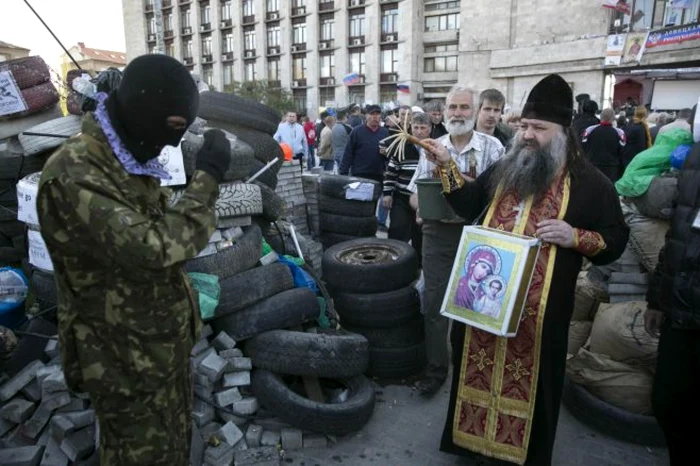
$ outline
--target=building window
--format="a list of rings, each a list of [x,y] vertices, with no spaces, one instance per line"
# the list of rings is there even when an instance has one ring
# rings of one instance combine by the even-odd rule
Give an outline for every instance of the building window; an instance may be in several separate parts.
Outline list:
[[[293,80],[299,80],[306,79],[306,57],[304,56],[302,57],[295,57],[293,60]]]
[[[362,104],[365,102],[365,91],[364,87],[352,87],[349,91],[348,100],[349,98],[349,103]]]
[[[280,10],[279,0],[267,0],[267,12],[276,12]]]
[[[269,47],[280,46],[280,26],[275,26],[267,28],[267,46]]]
[[[245,81],[255,81],[256,79],[256,65],[255,60],[249,60],[245,62]]]
[[[231,1],[226,1],[221,4],[221,20],[231,20],[232,18]]]
[[[193,41],[191,40],[187,40],[183,45],[183,50],[184,58],[192,58],[193,56]]]
[[[335,87],[323,87],[319,89],[319,102],[321,106],[328,107],[336,105],[335,100]]]
[[[292,7],[295,8],[302,7],[306,6],[306,0],[292,0]]]
[[[296,110],[301,114],[306,114],[307,110],[307,97],[305,89],[301,89],[297,90],[293,90],[292,98],[293,98]]]
[[[438,57],[424,58],[424,72],[434,72],[457,71],[458,55],[452,56]]]
[[[152,54],[156,54],[157,52],[156,46],[154,45],[153,45],[149,47],[149,53]]]
[[[181,17],[180,19],[182,28],[191,27],[191,16],[190,9],[186,9],[181,12]]]
[[[700,0],[691,0],[690,4],[690,8],[673,8],[670,2],[663,0],[627,0],[627,5],[629,5],[629,15],[622,11],[615,11],[611,17],[611,24],[610,33],[617,33],[631,31],[640,31],[677,25],[693,23],[700,21]]]
[[[459,8],[460,6],[460,1],[445,1],[438,3],[428,4],[424,7],[426,12],[436,11],[448,9]]]
[[[267,72],[268,70],[267,77],[268,81],[280,81],[280,60],[278,59],[268,60]]]
[[[254,16],[255,14],[254,5],[254,1],[252,0],[242,0],[242,9],[243,15],[244,17],[249,16]]]
[[[425,31],[428,32],[440,31],[449,30],[455,30],[459,29],[459,20],[460,16],[459,13],[450,13],[452,14],[447,14],[435,16],[430,16],[425,18]]]
[[[306,44],[306,24],[304,23],[293,24],[293,39],[292,44]]]
[[[361,75],[365,75],[365,51],[363,50],[361,51],[354,51],[349,54],[350,62],[350,71],[355,72]]]
[[[682,25],[697,22],[699,21],[700,4],[700,0],[694,0],[691,4],[690,8],[683,9],[673,8],[667,4],[664,19],[663,26]]]
[[[329,78],[335,76],[335,58],[333,53],[329,54],[325,54],[320,56],[320,78]]]
[[[148,33],[149,35],[156,34],[156,21],[154,16],[150,16],[148,19]]]
[[[334,33],[334,20],[333,16],[327,16],[321,18],[320,25],[320,40],[325,41],[332,40],[334,36],[333,31]]]
[[[165,15],[164,16],[164,31],[171,31],[173,30],[173,26],[172,15],[173,14],[169,13]]]
[[[175,47],[173,42],[171,41],[172,42],[167,42],[165,45],[165,54],[171,57],[174,57],[175,55]]]
[[[395,85],[380,85],[380,104],[387,104],[395,101],[397,96],[397,89]]]
[[[394,73],[398,72],[398,63],[397,56],[398,56],[396,48],[390,48],[381,50],[381,73]]]
[[[383,10],[381,19],[382,23],[382,33],[384,34],[397,32],[398,28],[398,8],[394,7],[395,8]]]
[[[440,44],[425,46],[424,53],[428,54],[430,53],[445,52],[449,52],[458,51],[458,43],[455,42],[453,43]]]
[[[207,25],[211,23],[211,9],[209,4],[202,4],[200,8],[200,13],[201,23],[202,25],[207,24]]]
[[[365,35],[365,13],[360,13],[358,14],[352,14],[349,21],[350,31],[350,37],[359,37]]]
[[[209,37],[204,37],[201,39],[202,43],[202,55],[206,56],[211,55],[212,55],[212,40],[211,36],[207,36]]]
[[[233,65],[229,63],[223,65],[223,82],[224,86],[229,86],[233,85],[234,80],[233,79]]]
[[[223,53],[227,53],[235,51],[234,50],[234,37],[233,33],[228,32],[230,33],[226,33],[223,37]]]
[[[207,85],[212,86],[213,86],[213,69],[210,67],[204,67],[202,71],[202,79]]]
[[[255,29],[252,28],[244,30],[244,49],[247,50],[253,50],[256,48],[255,45],[256,40],[255,39]]]

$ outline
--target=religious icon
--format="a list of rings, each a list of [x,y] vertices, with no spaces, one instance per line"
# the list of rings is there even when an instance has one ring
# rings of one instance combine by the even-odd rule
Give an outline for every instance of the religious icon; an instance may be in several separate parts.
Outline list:
[[[538,239],[483,227],[470,227],[464,228],[459,248],[441,310],[441,314],[501,336],[515,336],[539,249]]]

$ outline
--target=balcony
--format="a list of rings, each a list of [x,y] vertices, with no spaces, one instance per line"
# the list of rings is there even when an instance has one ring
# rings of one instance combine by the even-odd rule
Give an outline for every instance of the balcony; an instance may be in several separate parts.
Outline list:
[[[278,11],[271,11],[266,13],[266,21],[275,21],[280,19],[280,15]]]
[[[333,48],[334,42],[333,40],[323,40],[319,42],[319,50],[329,50]]]
[[[267,55],[270,56],[279,55],[281,54],[281,50],[280,46],[269,46],[267,49]]]
[[[298,7],[292,8],[292,11],[291,16],[294,17],[298,16],[302,16],[306,15],[306,8],[305,6],[302,6]]]
[[[212,30],[212,26],[211,23],[204,23],[200,25],[200,32],[208,32]]]
[[[318,5],[320,13],[321,12],[328,11],[332,11],[334,8],[334,1],[325,1],[327,2],[322,2]]]
[[[179,6],[183,6],[191,3],[191,0],[179,0],[178,3]]]
[[[283,86],[281,86],[281,81],[279,80],[269,80],[268,83],[268,87],[270,88],[279,89]]]
[[[256,50],[254,49],[246,49],[244,52],[244,58],[248,59],[252,59],[256,57]]]
[[[145,5],[145,12],[152,12],[154,8],[154,5],[152,1],[147,1]]]
[[[222,19],[220,23],[220,28],[223,29],[228,29],[233,27],[232,20],[233,19]]]
[[[335,78],[331,77],[321,77],[319,82],[320,86],[335,86]]]
[[[297,44],[293,44],[291,47],[291,52],[294,53],[305,53],[306,51],[306,43],[301,43]]]
[[[172,8],[172,0],[162,0],[162,9],[167,9]]]
[[[306,79],[298,79],[292,81],[292,88],[305,88],[307,87],[307,83]]]
[[[147,42],[155,42],[156,40],[156,35],[154,34],[148,34],[147,40],[149,41]]]
[[[354,37],[350,37],[348,41],[348,47],[355,47],[364,46],[365,44],[365,37],[363,36],[356,36]]]
[[[365,6],[365,0],[348,0],[348,8],[350,9],[354,8],[363,7]]]
[[[213,63],[213,55],[209,54],[204,55],[204,53],[201,58],[202,58],[201,62],[202,64],[206,64]]]
[[[381,73],[380,76],[380,82],[383,83],[394,83],[398,81],[398,73]]]
[[[255,22],[255,15],[250,15],[246,16],[243,16],[242,19],[242,23],[243,25],[254,24]]]
[[[223,52],[222,55],[221,59],[223,63],[224,62],[233,61],[233,52]]]
[[[190,66],[193,65],[193,57],[185,57],[183,58],[183,62],[186,66]]]
[[[381,36],[380,42],[383,43],[391,43],[398,42],[398,33],[394,32],[390,33],[383,33]]]
[[[174,36],[174,32],[171,28],[170,30],[165,30],[164,33],[164,37],[167,38],[172,38]]]
[[[192,33],[192,29],[190,26],[186,26],[181,28],[181,34],[184,36],[193,34]]]

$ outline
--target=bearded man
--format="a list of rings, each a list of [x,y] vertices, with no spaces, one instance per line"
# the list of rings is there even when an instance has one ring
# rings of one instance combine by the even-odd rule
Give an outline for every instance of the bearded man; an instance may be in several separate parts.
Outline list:
[[[423,378],[416,383],[416,387],[424,396],[431,396],[441,387],[447,377],[449,362],[447,339],[449,321],[439,313],[464,223],[462,218],[437,221],[424,221],[423,226],[423,253],[422,262],[425,285],[425,321],[426,349],[428,366]],[[476,113],[478,106],[478,91],[457,84],[446,97],[445,118],[448,134],[438,139],[436,143],[443,147],[453,160],[459,172],[467,176],[474,178],[487,169],[503,155],[504,148],[496,138],[474,131]],[[438,176],[437,167],[422,154],[415,173],[408,188],[413,193],[417,192],[417,180]],[[411,199],[412,207],[417,208],[417,196],[413,194]]]
[[[573,111],[573,96],[569,86],[559,75],[550,75],[538,83],[530,93],[522,114],[521,128],[515,137],[514,146],[505,157],[474,181],[465,180],[460,169],[443,145],[432,141],[428,142],[433,148],[427,157],[439,164],[444,191],[449,202],[458,214],[469,220],[480,219],[484,213],[483,226],[539,238],[543,243],[531,282],[517,335],[511,338],[500,337],[454,321],[452,336],[454,372],[449,409],[441,446],[443,451],[466,456],[478,454],[519,464],[550,465],[564,377],[569,323],[573,311],[575,283],[584,257],[596,265],[609,264],[621,255],[627,243],[628,232],[614,187],[609,180],[586,160],[570,127]]]

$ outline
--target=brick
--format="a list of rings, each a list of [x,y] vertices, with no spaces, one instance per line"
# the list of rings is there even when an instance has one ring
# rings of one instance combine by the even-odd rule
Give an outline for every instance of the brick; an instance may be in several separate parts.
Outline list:
[[[224,409],[218,409],[217,414],[223,422],[231,422],[238,426],[244,426],[249,420],[245,417],[240,417],[223,410]]]
[[[214,420],[215,416],[215,412],[214,407],[208,404],[201,400],[195,398],[193,408],[192,416],[198,426],[201,427],[209,423]]]
[[[70,402],[66,405],[57,409],[56,412],[62,413],[66,413],[86,410],[90,401],[75,397],[71,397]]]
[[[20,391],[23,396],[28,400],[34,402],[39,402],[41,399],[41,390],[39,382],[36,378],[26,386]]]
[[[25,447],[19,447],[0,450],[0,464],[4,466],[35,466],[39,465],[45,448],[41,446],[27,446]]]
[[[64,373],[61,371],[57,371],[44,378],[41,384],[42,396],[53,393],[67,391],[68,389],[65,379]]]
[[[207,325],[203,326],[200,337],[201,338],[203,339],[208,338],[213,335],[213,330],[211,326],[210,325]]]
[[[214,395],[214,399],[217,405],[221,407],[231,406],[236,402],[240,401],[243,399],[238,389],[239,388],[229,388],[229,389],[215,393]]]
[[[233,452],[233,447],[224,442],[220,442],[218,446],[208,446],[205,450],[204,457],[206,462],[209,462],[213,464],[226,464],[222,457]]]
[[[222,425],[216,422],[211,422],[206,425],[200,428],[199,430],[201,437],[205,443],[209,443],[210,437],[215,434],[221,429]]]
[[[42,446],[46,446],[51,438],[51,433],[49,428],[44,428],[41,434],[36,441],[35,445]]]
[[[16,424],[6,420],[2,419],[0,419],[0,437],[2,437],[12,429]]]
[[[45,365],[40,361],[33,361],[22,369],[18,374],[0,387],[0,401],[7,401],[16,395],[19,391],[30,383],[35,379],[37,371]]]
[[[236,357],[238,358],[226,358],[229,363],[228,367],[228,371],[232,371],[236,372],[243,371],[252,371],[252,362],[250,358]]]
[[[57,442],[62,442],[66,437],[70,435],[76,430],[76,426],[70,421],[63,416],[54,416],[50,422],[50,428],[52,436]]]
[[[48,409],[46,404],[42,403],[31,418],[23,426],[24,435],[29,438],[36,439],[41,434],[45,427],[51,419],[53,410]]]
[[[222,331],[216,337],[212,342],[212,346],[219,351],[229,350],[235,348],[236,344],[235,340],[229,336],[226,332]]]
[[[248,448],[247,442],[246,441],[244,437],[243,439],[242,439],[234,445],[234,449],[233,447],[234,452],[238,451],[247,450]]]
[[[253,414],[257,411],[259,406],[256,398],[252,397],[250,398],[246,398],[240,401],[234,402],[231,408],[234,414],[242,416],[248,416]]]
[[[234,348],[234,349],[225,350],[218,353],[220,354],[218,355],[226,359],[230,359],[243,357],[243,352],[239,349]]]
[[[194,376],[194,382],[195,386],[199,386],[205,388],[212,388],[214,384],[212,383],[206,375],[195,373]]]
[[[63,452],[71,461],[76,462],[74,461],[85,459],[91,455],[95,449],[95,428],[91,426],[75,432],[61,442],[60,447]]]
[[[290,424],[277,417],[271,417],[267,418],[256,418],[255,423],[260,426],[264,429],[269,430],[275,430],[280,431],[281,429],[291,427]]]
[[[293,428],[285,428],[287,429],[282,429],[280,433],[282,448],[286,450],[297,450],[302,448],[303,444],[303,435],[301,430]]]
[[[218,381],[229,363],[227,361],[219,356],[215,352],[208,355],[199,365],[199,372],[205,375],[213,382]]]
[[[324,435],[318,434],[303,434],[303,449],[310,448],[327,448],[327,439]]]
[[[51,359],[59,355],[59,350],[58,341],[55,339],[51,339],[47,341],[44,351],[47,356]]]
[[[232,372],[224,374],[223,386],[227,387],[237,387],[250,385],[251,382],[250,377],[250,372],[246,371],[242,372]]]
[[[278,431],[265,430],[264,429],[260,444],[263,446],[277,446],[280,442],[280,432]]]
[[[222,230],[222,237],[226,240],[231,240],[235,241],[241,238],[244,234],[244,233],[241,227],[237,226]]]
[[[43,381],[43,379],[52,374],[58,371],[62,371],[60,365],[47,365],[37,370],[36,374],[36,378],[39,382]]]
[[[71,400],[70,394],[66,391],[64,392],[58,392],[51,394],[51,396],[43,399],[41,405],[46,407],[46,409],[52,412],[60,408],[69,404]]]
[[[190,462],[191,466],[202,466],[204,458],[204,453],[205,445],[197,425],[193,421],[192,426],[192,434],[190,450]]]
[[[229,445],[234,446],[241,440],[243,439],[244,435],[242,431],[232,422],[228,422],[217,432],[217,436],[218,436]]]
[[[263,428],[256,424],[251,423],[248,427],[245,435],[245,439],[249,447],[253,448],[258,446],[259,448],[263,433]]]
[[[215,401],[212,392],[212,388],[202,387],[204,386],[198,385],[194,385],[194,392],[196,395],[204,400],[213,402]]]
[[[208,348],[209,348],[209,342],[205,339],[201,339],[194,345],[190,353],[190,356],[196,356],[204,351]]]
[[[32,416],[36,408],[35,402],[34,403],[22,398],[14,398],[3,406],[0,410],[0,417],[15,424],[19,424],[24,422]]]
[[[274,445],[268,447],[252,448],[235,452],[234,456],[235,464],[237,466],[279,466],[280,458],[279,453]]]
[[[264,266],[267,265],[277,262],[279,260],[279,256],[278,255],[275,251],[272,251],[260,258],[260,264]]]
[[[41,462],[41,466],[67,466],[69,461],[68,457],[63,453],[58,442],[50,438],[45,448]]]
[[[83,411],[68,413],[61,415],[64,417],[75,425],[76,429],[80,429],[96,423],[96,412],[92,409],[88,409]]]

